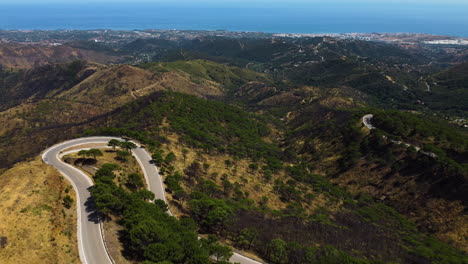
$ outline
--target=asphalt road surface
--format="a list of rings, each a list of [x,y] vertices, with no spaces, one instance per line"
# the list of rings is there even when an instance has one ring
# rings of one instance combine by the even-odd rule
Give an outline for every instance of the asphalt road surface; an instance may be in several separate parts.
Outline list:
[[[421,150],[421,148],[414,145],[397,140],[390,139],[391,142],[398,145],[403,145],[407,147],[413,146],[412,147],[418,152],[422,153],[422,154],[433,158],[437,158],[437,155],[434,153],[426,151]],[[373,115],[372,114],[368,114],[364,116],[363,116],[362,120],[363,124],[370,130],[375,129],[377,128],[371,124],[371,120],[373,117]],[[381,136],[386,139],[388,138],[385,136]]]
[[[64,175],[72,184],[77,195],[78,227],[78,245],[81,262],[87,264],[112,264],[113,262],[107,252],[102,235],[102,224],[100,220],[95,218],[91,212],[87,211],[86,202],[90,196],[89,188],[93,185],[92,180],[80,170],[62,161],[61,156],[65,155],[64,151],[72,147],[87,144],[93,144],[106,145],[109,140],[114,139],[123,140],[123,139],[112,137],[88,137],[68,141],[55,145],[44,151],[42,158],[44,162],[54,167]],[[131,152],[142,168],[149,190],[155,194],[156,199],[164,200],[167,203],[163,181],[156,166],[151,161],[151,155],[143,148],[139,146]],[[235,252],[230,261],[235,263],[248,264],[260,264],[261,262],[254,260]],[[77,149],[72,151],[75,152],[80,151]],[[171,215],[173,213],[167,212]]]
[[[370,121],[373,117],[373,115],[371,114],[366,114],[368,115],[364,115],[362,119],[364,125],[370,130],[371,130],[376,128],[370,123]]]

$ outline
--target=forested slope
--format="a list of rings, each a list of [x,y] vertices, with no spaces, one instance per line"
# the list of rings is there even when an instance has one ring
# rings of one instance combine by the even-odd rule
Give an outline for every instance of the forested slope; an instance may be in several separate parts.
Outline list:
[[[391,262],[414,263],[465,263],[467,255],[450,246],[466,250],[467,131],[448,120],[465,116],[465,68],[463,64],[452,68],[430,62],[436,55],[386,44],[321,38],[230,39],[209,37],[181,41],[139,40],[120,48],[123,53],[153,55],[153,61],[131,65],[104,65],[79,61],[67,64],[49,65],[26,70],[1,69],[0,74],[0,123],[0,166],[5,168],[42,150],[47,146],[65,139],[85,135],[112,135],[129,137],[141,141],[153,154],[154,161],[161,167],[172,206],[181,217],[191,217],[197,225],[186,229],[163,217],[160,208],[150,208],[111,185],[101,189],[103,196],[113,199],[99,209],[115,217],[123,217],[129,235],[133,224],[149,218],[146,211],[154,213],[154,222],[175,230],[180,228],[189,238],[196,231],[213,235],[238,248],[258,255],[271,263],[372,263]],[[126,237],[131,258],[159,261],[151,249],[137,250],[132,238]],[[139,219],[129,217],[133,210],[113,203],[135,202],[142,215]],[[369,132],[361,123],[362,115],[374,113],[373,124],[378,128]],[[402,141],[437,155],[433,158],[397,142]],[[426,92],[426,82],[433,88]]]

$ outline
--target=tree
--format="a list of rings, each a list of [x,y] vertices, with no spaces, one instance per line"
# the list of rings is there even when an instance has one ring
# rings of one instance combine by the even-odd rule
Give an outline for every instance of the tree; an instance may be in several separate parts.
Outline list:
[[[105,216],[107,216],[111,213],[120,213],[125,205],[118,197],[113,194],[113,192],[117,192],[116,186],[106,181],[102,182],[98,179],[96,179],[97,183],[91,188],[91,193],[95,205],[97,210]],[[108,178],[103,178],[106,179]]]
[[[215,262],[216,263],[222,264],[226,264],[230,263],[229,260],[232,257],[233,253],[231,248],[223,245],[218,242],[218,238],[214,235],[210,234],[207,238],[204,238],[200,239],[202,246],[208,250],[208,253]]]
[[[174,153],[172,152],[170,152],[170,153],[166,155],[165,160],[166,163],[168,164],[172,163],[175,159],[176,157]]]
[[[87,151],[88,155],[93,157],[96,161],[98,156],[99,157],[103,156],[103,153],[98,149],[91,149]]]
[[[257,163],[253,163],[249,164],[249,169],[253,172],[257,170],[258,170],[259,167]]]
[[[200,175],[202,175],[202,172],[200,163],[196,162],[193,162],[190,166],[185,169],[184,172],[188,177],[195,179],[195,178],[199,178]]]
[[[120,141],[116,139],[112,139],[108,142],[108,146],[112,147],[115,152],[116,147],[121,145],[121,141]]]
[[[159,149],[156,149],[153,154],[152,157],[153,161],[158,165],[161,165],[164,161],[163,155],[163,151]]]
[[[204,193],[211,197],[213,197],[215,194],[220,192],[219,188],[218,187],[215,182],[214,182],[210,180],[205,180],[204,182],[200,184],[200,190]]]
[[[269,259],[270,259],[272,263],[279,264],[283,264],[287,263],[288,258],[287,250],[286,245],[287,247],[287,243],[281,239],[274,239],[270,242],[269,247]]]
[[[78,152],[79,153],[77,154],[83,158],[88,157],[89,155],[89,154],[88,150],[81,150]]]
[[[127,182],[126,184],[130,189],[135,190],[144,186],[144,184],[142,180],[142,175],[138,173],[130,173],[127,178]]]
[[[160,209],[161,209],[162,212],[167,212],[169,209],[168,205],[162,200],[160,199],[158,199],[154,201],[154,204]]]
[[[98,212],[106,216],[114,215],[119,217],[119,222],[123,228],[124,243],[125,251],[134,259],[148,264],[155,263],[201,263],[210,263],[208,249],[197,237],[195,223],[190,219],[179,220],[166,214],[168,206],[161,200],[157,200],[152,203],[147,202],[155,199],[154,194],[146,189],[136,192],[130,192],[116,185],[114,181],[115,175],[113,171],[119,167],[114,164],[104,164],[94,175],[95,184],[90,190],[92,199]],[[221,249],[216,251],[220,259],[225,255]]]
[[[133,149],[137,148],[137,145],[134,143],[130,141],[124,141],[126,142],[122,142],[121,141],[120,146],[130,152]]]
[[[151,201],[155,199],[155,197],[154,193],[148,190],[139,190],[141,191],[137,192],[138,197],[145,201]]]
[[[228,262],[231,257],[232,257],[233,253],[230,247],[222,245],[217,242],[210,245],[208,246],[210,255],[214,257],[217,264],[218,263],[230,263]]]
[[[170,249],[165,245],[167,244],[159,243],[151,243],[146,249],[144,253],[145,258],[146,258],[152,261],[151,263],[160,263],[163,261],[165,261],[170,258]],[[173,262],[168,262],[171,263]]]
[[[168,191],[168,192],[173,193],[183,190],[181,186],[180,185],[181,176],[180,175],[178,172],[176,172],[172,175],[168,175],[165,180],[164,183],[165,181]]]
[[[100,182],[108,184],[112,183],[116,176],[113,172],[115,169],[117,165],[111,164],[104,164],[95,174],[93,177],[94,178],[96,182]]]
[[[128,157],[130,156],[130,153],[127,151],[119,150],[121,151],[117,151],[116,156],[117,154],[117,159],[123,162],[126,162]]]
[[[231,216],[233,212],[231,207],[223,200],[210,198],[205,195],[201,194],[201,197],[198,199],[194,199],[190,200],[189,204],[190,210],[194,218],[199,224],[203,229],[210,231],[219,230],[224,228],[225,221]]]
[[[233,189],[233,185],[229,180],[225,179],[225,181],[224,179],[222,183],[223,187],[223,190],[225,195],[229,195],[229,194]]]
[[[71,208],[72,204],[73,204],[73,200],[71,196],[70,195],[66,195],[63,199],[63,203],[64,207],[68,209]]]
[[[241,233],[237,239],[236,244],[240,246],[242,248],[250,249],[250,248],[257,237],[258,235],[258,231],[254,229],[248,228],[246,228],[242,230]]]

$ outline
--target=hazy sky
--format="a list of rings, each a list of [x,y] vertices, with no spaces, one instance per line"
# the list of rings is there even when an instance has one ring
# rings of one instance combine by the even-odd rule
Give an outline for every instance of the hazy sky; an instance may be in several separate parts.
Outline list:
[[[357,6],[362,5],[368,7],[379,7],[383,5],[399,9],[405,9],[408,7],[432,7],[455,8],[467,8],[468,14],[468,0],[0,0],[0,5],[4,4],[9,5],[23,5],[23,4],[44,6],[52,4],[69,5],[107,4],[122,4],[143,5],[178,6],[187,7],[191,6],[204,7],[241,7],[239,8],[279,6],[286,8],[297,8],[314,6],[314,4],[329,5],[337,5],[337,7],[350,6]]]
[[[423,5],[430,4],[440,4],[444,5],[455,4],[468,4],[468,0],[44,0],[40,1],[34,0],[0,0],[0,4],[5,3],[32,3],[36,4],[55,3],[75,3],[92,2],[115,3],[117,2],[122,3],[162,3],[179,4],[202,3],[211,3],[219,5],[228,4],[251,4],[258,3],[267,4],[271,3],[298,4],[325,3],[344,3],[351,4],[356,3],[360,4],[364,3],[371,4],[378,4],[382,3],[387,4],[419,4]]]
[[[312,7],[316,4],[325,5],[336,5],[338,8],[346,6],[353,6],[378,7],[382,6],[395,8],[399,10],[403,10],[409,8],[439,7],[461,9],[467,8],[468,14],[468,0],[0,0],[0,5],[4,4],[9,5],[21,5],[25,4],[29,5],[46,6],[51,4],[68,5],[110,4],[118,5],[121,4],[142,5],[161,6],[175,6],[188,7],[192,6],[201,7],[215,7],[224,8],[237,7],[241,8],[258,7],[282,7],[290,9],[305,7]]]

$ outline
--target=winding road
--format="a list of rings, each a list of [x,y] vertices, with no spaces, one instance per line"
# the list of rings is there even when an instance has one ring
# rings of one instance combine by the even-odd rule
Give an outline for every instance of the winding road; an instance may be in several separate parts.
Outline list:
[[[363,116],[362,121],[365,126],[370,130],[375,129],[375,128],[370,122],[370,121],[373,117],[373,115],[371,114],[367,114]]]
[[[408,143],[402,142],[403,141],[394,140],[390,139],[391,142],[398,145],[403,145],[407,147],[414,147],[414,149],[424,155],[428,156],[432,158],[437,158],[437,155],[434,153],[426,151],[421,150],[421,148]],[[370,130],[375,129],[377,128],[371,124],[371,120],[373,117],[373,115],[371,114],[367,114],[363,116],[362,120],[363,124]],[[388,138],[384,135],[385,136],[381,136],[385,139],[387,139]]]
[[[54,167],[67,179],[71,182],[77,196],[78,234],[78,245],[81,262],[85,264],[112,264],[114,263],[106,248],[102,233],[102,222],[98,219],[94,218],[92,212],[87,210],[86,202],[90,197],[89,189],[93,184],[92,180],[85,173],[69,164],[62,161],[61,157],[66,154],[79,151],[79,148],[65,152],[68,149],[79,146],[92,144],[106,145],[110,139],[124,140],[120,138],[110,137],[88,137],[86,138],[80,138],[64,142],[53,146],[44,151],[42,158],[44,162]],[[143,170],[148,189],[155,194],[156,199],[164,200],[167,203],[163,181],[156,166],[151,163],[151,155],[143,148],[138,143],[134,142],[139,147],[131,151],[133,155],[136,159]],[[257,261],[237,253],[234,254],[229,261],[244,264],[261,264],[262,262]],[[169,210],[168,214],[173,215]]]

